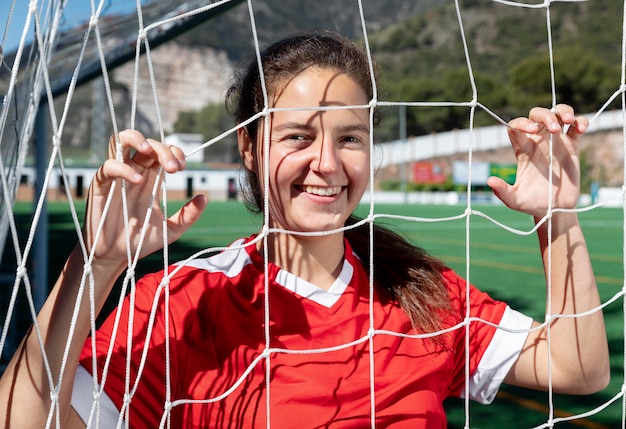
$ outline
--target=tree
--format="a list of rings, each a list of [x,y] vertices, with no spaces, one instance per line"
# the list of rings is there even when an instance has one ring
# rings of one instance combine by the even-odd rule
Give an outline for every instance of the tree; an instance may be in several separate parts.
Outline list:
[[[619,70],[615,67],[611,67],[588,51],[578,47],[569,47],[554,53],[554,75],[557,85],[555,89],[556,102],[571,104],[577,111],[586,113],[594,111],[606,101],[612,95],[611,83],[619,82]],[[552,92],[549,57],[531,57],[521,61],[511,69],[511,104],[520,114],[524,114],[531,107],[536,105],[551,106],[552,102]]]
[[[229,115],[223,105],[217,104],[210,104],[199,111],[186,111],[180,112],[177,120],[174,125],[174,131],[178,133],[195,133],[202,134],[205,141],[208,141],[218,136],[224,132],[232,128],[235,124],[234,118]],[[219,142],[211,146],[205,150],[205,160],[212,162],[238,162],[239,159],[235,133],[232,133]]]

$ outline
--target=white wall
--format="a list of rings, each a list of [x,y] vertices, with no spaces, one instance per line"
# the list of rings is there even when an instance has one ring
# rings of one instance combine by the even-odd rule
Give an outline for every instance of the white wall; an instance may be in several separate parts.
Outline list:
[[[240,173],[238,169],[212,170],[207,169],[189,169],[173,174],[167,174],[166,179],[167,187],[169,191],[173,191],[186,192],[189,179],[192,183],[193,193],[206,193],[213,199],[221,200],[226,199],[229,185],[229,179],[234,179],[237,186],[239,183],[239,177]],[[86,196],[89,185],[97,170],[95,167],[70,167],[65,169],[70,186],[72,189],[72,195],[76,196],[79,195],[77,188],[80,178],[82,178],[83,194],[83,198]],[[55,167],[53,172],[50,177],[48,189],[52,191],[58,190],[58,196],[62,195],[61,188],[61,168]],[[30,187],[34,187],[35,183],[35,171],[33,167],[24,167],[21,172],[22,176],[21,183]]]

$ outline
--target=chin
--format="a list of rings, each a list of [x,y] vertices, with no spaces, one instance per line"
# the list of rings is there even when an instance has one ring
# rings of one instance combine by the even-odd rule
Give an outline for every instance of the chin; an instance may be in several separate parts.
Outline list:
[[[276,219],[275,227],[279,227],[286,230],[297,232],[310,233],[332,231],[345,227],[345,223],[349,215],[343,213],[332,212],[320,213],[310,209],[292,212],[289,217],[281,218],[282,222]]]
[[[315,225],[309,225],[301,227],[300,231],[305,232],[320,232],[333,231],[342,228],[345,224],[345,220],[344,222],[338,223],[332,222],[334,223],[327,223]]]

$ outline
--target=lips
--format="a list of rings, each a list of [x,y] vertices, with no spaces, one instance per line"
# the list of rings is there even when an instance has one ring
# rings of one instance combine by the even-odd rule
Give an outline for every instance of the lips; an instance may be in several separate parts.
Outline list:
[[[340,193],[343,188],[339,186],[329,187],[322,187],[316,186],[306,185],[302,187],[304,192],[315,195],[320,196],[331,196],[336,195]]]

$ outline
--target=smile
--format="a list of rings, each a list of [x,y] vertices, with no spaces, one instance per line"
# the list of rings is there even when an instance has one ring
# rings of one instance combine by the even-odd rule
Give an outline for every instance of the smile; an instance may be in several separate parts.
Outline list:
[[[340,193],[343,188],[339,186],[331,187],[321,187],[308,185],[303,187],[304,192],[311,194],[322,196],[332,196]]]

